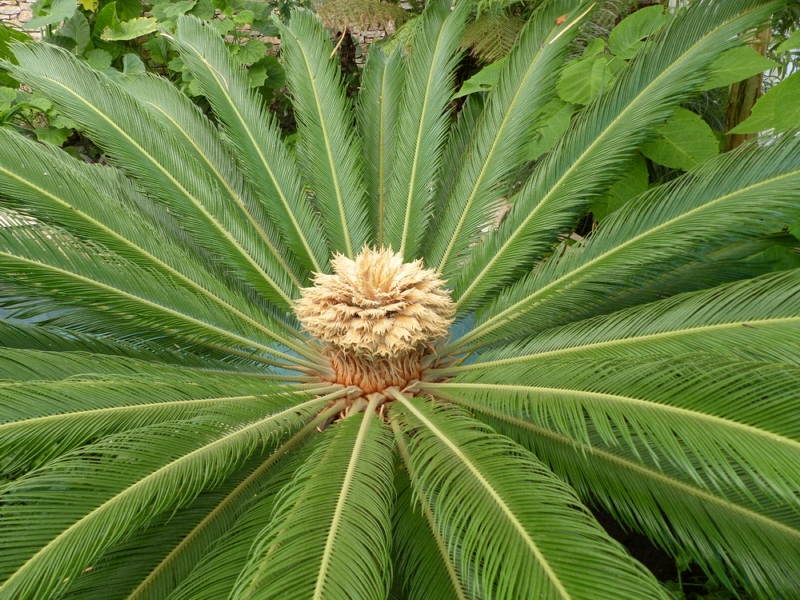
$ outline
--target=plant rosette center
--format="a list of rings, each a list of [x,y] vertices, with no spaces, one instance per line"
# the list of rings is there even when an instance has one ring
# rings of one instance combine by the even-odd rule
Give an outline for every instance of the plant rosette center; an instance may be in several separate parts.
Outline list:
[[[308,334],[323,343],[335,375],[331,383],[358,387],[364,395],[384,392],[389,387],[404,388],[421,378],[425,359],[435,353],[435,344],[446,335],[456,313],[450,294],[436,271],[424,268],[420,260],[404,263],[401,255],[386,249],[371,249],[366,246],[354,260],[338,254],[331,262],[335,274],[316,273],[313,286],[303,289],[294,309]],[[330,382],[330,375],[320,375]]]

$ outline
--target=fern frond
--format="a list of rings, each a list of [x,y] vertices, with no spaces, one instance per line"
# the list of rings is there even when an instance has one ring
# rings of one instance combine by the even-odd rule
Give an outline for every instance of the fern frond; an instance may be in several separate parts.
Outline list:
[[[374,43],[369,49],[362,79],[356,110],[363,164],[364,178],[371,224],[371,237],[379,247],[384,246],[384,233],[387,191],[391,177],[393,163],[391,159],[398,135],[397,123],[405,74],[405,68],[402,61],[403,51],[395,52],[388,56]]]
[[[365,413],[350,416],[327,430],[312,455],[277,499],[272,521],[255,546],[252,557],[237,586],[235,596],[245,598],[319,599],[325,597],[383,599],[387,595],[390,581],[389,558],[391,527],[390,508],[394,493],[392,479],[393,471],[392,446],[390,432],[374,412],[375,404],[371,402]]]
[[[576,445],[575,440],[524,421],[496,413],[485,417],[478,413],[480,418],[529,448],[551,466],[557,474],[572,485],[582,498],[599,504],[627,526],[643,533],[677,559],[685,560],[689,556],[711,576],[731,590],[739,583],[758,598],[790,597],[796,588],[796,565],[800,557],[800,523],[795,512],[778,507],[756,506],[745,498],[724,498],[688,481],[668,465],[643,464],[640,457],[620,447],[607,447],[595,436],[590,444]]]
[[[76,451],[4,487],[3,496],[14,501],[13,506],[6,503],[4,527],[1,534],[0,570],[6,578],[1,589],[5,595],[24,597],[49,595],[63,586],[65,580],[78,575],[94,557],[132,531],[145,525],[158,514],[188,504],[202,491],[217,486],[263,443],[274,448],[275,442],[284,432],[299,428],[308,417],[325,405],[326,400],[343,395],[345,391],[284,408],[287,402],[274,399],[265,403],[251,403],[216,409],[209,418],[163,426],[153,426],[108,439]],[[63,501],[45,525],[31,516],[31,511],[38,511],[38,498],[55,484],[64,490]],[[92,478],[87,480],[82,467],[92,465]]]
[[[128,174],[143,183],[158,201],[181,214],[181,225],[190,232],[198,245],[209,249],[216,256],[225,260],[241,279],[271,300],[287,308],[291,306],[292,299],[269,274],[270,259],[248,221],[241,216],[237,208],[221,201],[216,185],[181,147],[163,144],[169,133],[144,107],[117,84],[62,49],[45,44],[15,46],[15,54],[20,66],[10,66],[17,78],[44,94],[62,112],[73,120]]]
[[[287,244],[307,270],[317,272],[328,270],[329,249],[322,234],[322,229],[305,193],[296,164],[280,138],[279,130],[274,118],[265,108],[255,92],[249,88],[245,72],[235,64],[217,32],[196,18],[181,16],[178,20],[177,34],[174,39],[183,59],[223,125],[228,138],[236,150],[239,162],[247,178],[259,193],[267,214],[272,215]]]
[[[551,248],[558,236],[567,230],[595,196],[602,193],[620,172],[628,158],[662,118],[666,118],[688,93],[698,88],[705,79],[712,63],[722,52],[746,41],[746,36],[736,36],[765,20],[777,5],[770,3],[732,0],[724,3],[708,1],[696,2],[681,10],[614,83],[607,93],[602,94],[575,119],[550,154],[540,164],[515,197],[511,199],[512,208],[497,231],[489,233],[486,240],[472,251],[468,265],[460,274],[465,286],[459,301],[462,306],[476,305],[525,273],[533,262]]]
[[[452,12],[448,0],[436,0],[429,4],[422,16],[422,23],[414,35],[414,44],[408,59],[402,106],[398,118],[399,135],[393,153],[393,171],[386,203],[385,243],[410,261],[418,257],[418,250],[431,214],[431,193],[441,156],[449,119],[447,107],[453,93],[453,79],[459,56],[459,43],[470,7],[468,2],[458,2]]]
[[[616,295],[693,261],[700,255],[738,242],[747,241],[779,231],[800,220],[800,151],[800,138],[788,136],[763,149],[752,146],[717,157],[678,179],[643,194],[614,213],[584,245],[546,260],[488,307],[486,315],[471,333],[455,343],[455,347],[494,341],[515,335],[521,330],[535,332],[543,318],[551,326],[613,310]]]
[[[465,48],[469,48],[471,54],[484,63],[495,62],[509,54],[526,22],[521,16],[512,14],[491,11],[484,13],[466,26],[461,43]]]
[[[509,56],[497,83],[490,92],[453,186],[441,213],[434,224],[432,240],[426,252],[426,259],[455,284],[454,297],[458,300],[466,287],[458,273],[463,267],[463,254],[480,233],[480,229],[493,219],[498,202],[503,193],[499,188],[503,177],[523,161],[522,151],[531,136],[521,132],[533,130],[532,122],[555,93],[555,87],[546,84],[555,79],[562,66],[569,44],[578,30],[579,22],[589,13],[590,8],[580,5],[569,20],[557,27],[552,4],[536,12],[521,35],[519,44]]]
[[[605,598],[610,588],[620,597],[665,598],[665,593],[652,576],[608,537],[566,485],[553,476],[536,458],[506,438],[499,436],[453,409],[433,408],[418,399],[408,399],[397,393],[389,415],[405,433],[414,433],[415,444],[409,448],[413,468],[412,485],[431,499],[437,530],[446,539],[451,558],[459,560],[460,573],[465,580],[473,582],[474,594],[500,599],[537,598]],[[494,531],[491,538],[481,534],[488,530]]]
[[[368,242],[368,223],[361,170],[358,165],[359,145],[352,126],[352,109],[346,97],[337,63],[333,56],[330,42],[325,38],[322,24],[317,16],[305,10],[295,9],[288,26],[278,23],[281,32],[282,50],[298,126],[299,137],[297,151],[303,174],[313,191],[316,204],[323,218],[323,225],[332,251],[342,253],[352,259],[361,247]]]

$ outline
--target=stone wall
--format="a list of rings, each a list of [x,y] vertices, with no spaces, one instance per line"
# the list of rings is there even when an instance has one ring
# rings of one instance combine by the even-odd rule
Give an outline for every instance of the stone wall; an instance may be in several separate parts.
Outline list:
[[[32,17],[32,13],[30,8],[34,0],[29,1],[11,0],[0,0],[0,22],[18,29],[22,29],[22,25]],[[38,32],[30,32],[34,37],[38,37]]]

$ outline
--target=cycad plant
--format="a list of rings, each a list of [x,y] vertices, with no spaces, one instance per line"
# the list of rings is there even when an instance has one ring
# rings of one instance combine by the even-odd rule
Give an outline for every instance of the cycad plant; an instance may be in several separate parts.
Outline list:
[[[628,202],[579,245],[564,241],[588,207],[625,173],[627,161],[653,130],[708,79],[720,54],[744,43],[784,2],[699,0],[677,14],[575,118],[553,150],[519,183],[520,164],[576,33],[593,6],[574,0],[554,0],[533,13],[490,93],[473,96],[452,116],[453,75],[470,3],[434,0],[407,46],[371,51],[355,108],[344,95],[332,46],[315,15],[299,9],[281,29],[283,55],[298,124],[297,149],[288,150],[274,122],[213,29],[185,16],[168,36],[214,111],[209,119],[167,81],[154,76],[101,74],[61,49],[46,44],[18,45],[11,75],[44,95],[104,152],[108,165],[89,164],[15,133],[0,129],[0,189],[6,216],[0,229],[0,469],[0,599],[167,599],[640,599],[668,597],[658,581],[599,526],[587,506],[599,506],[679,559],[692,560],[722,585],[768,599],[800,597],[800,270],[764,272],[764,261],[746,259],[777,243],[775,235],[800,221],[800,137],[787,134],[722,155]]]

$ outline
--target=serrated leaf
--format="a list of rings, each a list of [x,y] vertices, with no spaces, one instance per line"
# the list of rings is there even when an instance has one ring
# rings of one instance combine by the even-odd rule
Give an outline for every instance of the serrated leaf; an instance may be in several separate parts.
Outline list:
[[[32,18],[25,25],[25,29],[38,29],[61,22],[72,16],[77,7],[77,0],[39,0],[31,6]]]
[[[254,13],[249,10],[243,10],[233,18],[234,23],[239,24],[252,24],[254,17]]]
[[[174,20],[179,16],[188,12],[195,6],[195,0],[181,0],[177,2],[162,1],[156,4],[152,7],[151,12],[152,16],[156,18],[160,23],[171,22],[174,24]]]
[[[719,146],[718,141],[708,124],[697,114],[682,108],[677,108],[667,122],[656,130],[656,138],[643,144],[640,150],[646,157],[657,163],[667,167],[688,170],[719,152]]]
[[[231,20],[227,19],[222,20],[216,19],[209,22],[216,30],[220,35],[224,36],[228,34],[235,28],[235,24]]]
[[[760,99],[756,103],[749,118],[727,133],[731,134],[740,134],[755,133],[771,129],[780,132],[791,130],[800,126],[800,73],[795,73],[788,77],[770,90]]]
[[[204,20],[209,20],[213,18],[215,13],[215,10],[211,0],[198,0],[195,5],[189,13],[199,19]]]
[[[265,56],[267,48],[265,42],[257,39],[252,39],[242,46],[238,46],[239,50],[236,56],[239,61],[243,64],[255,63]]]
[[[39,141],[47,142],[56,146],[60,146],[68,139],[72,132],[72,129],[49,127],[41,127],[33,130],[34,133]]]
[[[657,32],[671,17],[670,13],[666,12],[663,6],[650,6],[636,11],[621,21],[611,32],[608,42],[610,51],[615,55],[624,59],[633,58],[641,49],[644,45],[643,39]]]
[[[458,93],[453,96],[454,99],[463,97],[473,93],[489,91],[494,86],[498,79],[506,61],[505,57],[485,67],[462,84],[462,86]]]
[[[101,39],[108,41],[124,41],[134,39],[154,32],[157,28],[158,24],[156,19],[151,17],[143,18],[135,18],[125,22],[121,22],[114,28],[106,28],[101,35]]]
[[[622,177],[611,187],[608,194],[593,204],[591,210],[595,219],[599,221],[622,206],[625,202],[648,189],[649,176],[646,162],[643,155],[636,153]]]
[[[701,90],[708,90],[727,86],[778,66],[778,63],[766,58],[753,48],[749,46],[743,46],[726,51],[712,64],[712,72],[708,81],[702,86]]]

